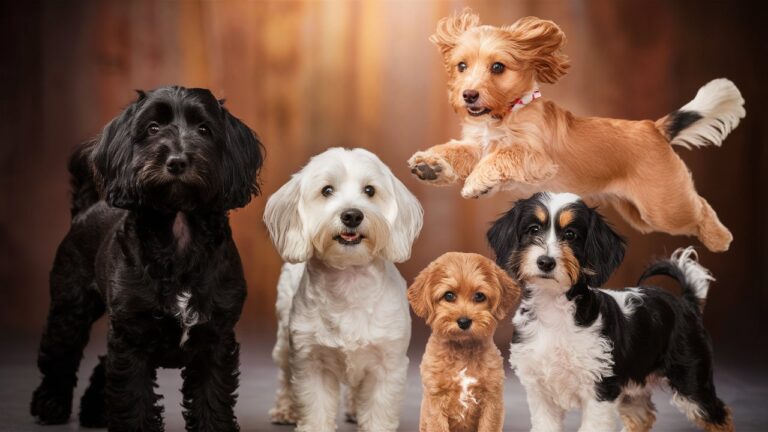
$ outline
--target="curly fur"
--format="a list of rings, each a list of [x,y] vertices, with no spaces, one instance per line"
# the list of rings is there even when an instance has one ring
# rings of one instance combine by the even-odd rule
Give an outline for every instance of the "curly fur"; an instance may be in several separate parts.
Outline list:
[[[426,320],[432,330],[420,368],[424,392],[421,408],[420,432],[452,431],[501,432],[504,415],[503,393],[504,373],[502,356],[492,340],[498,322],[518,303],[520,288],[499,266],[489,259],[477,254],[452,252],[440,256],[418,275],[408,290],[408,299],[415,313]],[[483,295],[478,301],[477,294]],[[448,292],[454,297],[446,297]]]
[[[100,137],[79,147],[70,161],[73,188],[73,222],[56,255],[50,279],[51,306],[39,350],[38,365],[44,379],[33,395],[31,413],[42,424],[66,423],[70,414],[77,371],[92,323],[107,311],[109,318],[108,351],[96,367],[81,402],[80,424],[89,427],[108,427],[112,431],[163,431],[162,408],[154,391],[157,367],[182,368],[184,417],[189,431],[238,431],[233,410],[238,382],[238,346],[234,332],[247,290],[239,257],[229,226],[227,211],[245,205],[257,190],[256,178],[262,162],[262,146],[252,131],[223,107],[208,90],[167,87],[144,93],[106,126]]]

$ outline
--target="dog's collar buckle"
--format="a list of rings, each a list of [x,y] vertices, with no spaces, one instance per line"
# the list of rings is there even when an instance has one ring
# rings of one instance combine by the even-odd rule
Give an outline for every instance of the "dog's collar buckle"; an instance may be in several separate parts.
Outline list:
[[[534,100],[541,97],[541,93],[539,89],[534,89],[533,91],[524,95],[513,102],[510,107],[510,112],[514,112],[520,109],[529,104]]]

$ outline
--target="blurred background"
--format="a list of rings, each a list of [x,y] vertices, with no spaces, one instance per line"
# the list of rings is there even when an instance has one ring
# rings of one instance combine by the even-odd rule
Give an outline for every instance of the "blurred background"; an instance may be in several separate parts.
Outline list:
[[[281,264],[261,221],[265,200],[313,155],[331,146],[363,147],[376,152],[420,199],[425,210],[425,224],[410,261],[398,266],[408,282],[430,261],[445,251],[472,251],[490,255],[484,236],[490,222],[510,207],[511,197],[501,194],[471,202],[460,198],[458,187],[436,188],[417,183],[404,162],[416,151],[458,136],[459,120],[447,103],[445,74],[438,52],[428,41],[438,19],[469,4],[486,24],[504,25],[531,14],[556,21],[569,37],[565,50],[572,62],[571,71],[558,84],[542,86],[542,94],[576,114],[634,119],[656,119],[688,102],[709,79],[726,76],[735,82],[746,100],[747,116],[720,148],[676,149],[692,171],[699,193],[709,201],[736,239],[727,253],[711,254],[694,239],[634,232],[610,210],[607,216],[629,241],[627,258],[606,286],[631,286],[652,258],[667,255],[681,245],[696,244],[702,262],[718,278],[708,299],[705,320],[718,354],[746,363],[764,364],[768,305],[768,115],[765,79],[768,68],[768,36],[765,13],[748,2],[571,0],[565,1],[148,1],[15,1],[1,5],[0,137],[0,341],[37,343],[48,307],[47,275],[57,246],[69,226],[66,158],[74,146],[93,136],[135,97],[134,89],[147,89],[170,84],[210,88],[232,111],[260,135],[268,151],[261,178],[264,194],[230,216],[250,290],[239,333],[268,350],[275,336],[275,287]],[[413,345],[421,349],[427,333],[421,320],[415,319]],[[510,340],[511,327],[501,327],[497,340],[505,346]]]

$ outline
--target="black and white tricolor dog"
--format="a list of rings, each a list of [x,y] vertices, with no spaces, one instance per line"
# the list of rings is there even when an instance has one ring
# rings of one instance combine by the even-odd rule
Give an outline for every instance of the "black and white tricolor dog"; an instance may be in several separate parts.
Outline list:
[[[640,282],[653,275],[667,275],[676,279],[682,288],[682,297],[649,286],[612,290],[598,289],[623,260],[624,242],[594,209],[587,207],[577,195],[540,193],[517,203],[509,212],[496,221],[488,233],[488,239],[496,254],[498,264],[519,280],[524,288],[521,304],[514,317],[515,335],[511,348],[510,361],[527,392],[533,431],[562,431],[565,410],[582,409],[581,431],[613,431],[618,411],[627,431],[649,431],[655,419],[655,409],[651,401],[651,385],[657,382],[666,383],[673,392],[673,403],[695,424],[709,431],[733,431],[730,411],[715,394],[711,346],[702,322],[702,307],[712,277],[695,259],[693,248],[677,250],[669,260],[659,261],[647,269]]]
[[[50,278],[51,305],[39,350],[38,365],[44,379],[33,395],[30,412],[42,424],[66,423],[70,415],[76,374],[91,326],[105,311],[109,317],[108,351],[94,371],[81,403],[80,424],[99,428],[108,425],[110,431],[163,431],[162,410],[154,390],[157,367],[183,368],[183,404],[187,431],[238,431],[234,410],[239,371],[239,348],[234,331],[247,292],[239,255],[231,235],[227,211],[246,205],[258,190],[256,179],[263,160],[262,146],[253,132],[224,108],[208,89],[167,87],[139,93],[138,98],[104,128],[102,135],[78,148],[70,161],[73,191],[71,228],[58,248]]]

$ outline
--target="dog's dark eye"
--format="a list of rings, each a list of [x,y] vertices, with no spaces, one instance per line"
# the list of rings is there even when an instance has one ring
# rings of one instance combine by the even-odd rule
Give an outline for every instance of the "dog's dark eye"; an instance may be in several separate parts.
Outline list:
[[[154,135],[158,133],[160,129],[160,128],[158,124],[153,122],[154,123],[150,123],[147,129],[147,133],[150,135]]]
[[[202,125],[198,127],[199,134],[206,135],[210,134],[210,132],[209,128],[205,125]]]
[[[364,192],[367,196],[372,197],[375,195],[376,191],[374,187],[369,185],[364,187]]]
[[[321,193],[324,197],[328,197],[333,194],[334,190],[333,186],[327,185],[326,186],[322,188]]]
[[[563,235],[564,239],[568,240],[569,241],[574,240],[577,236],[576,232],[570,229],[569,229],[565,231]]]
[[[464,72],[467,68],[467,64],[464,62],[460,62],[457,66],[458,71],[460,72]]]
[[[452,302],[456,300],[456,296],[454,292],[448,291],[443,296],[444,299],[449,302]]]
[[[498,62],[494,63],[493,63],[491,67],[491,72],[495,74],[499,74],[503,72],[505,70],[505,66],[501,63]]]
[[[474,294],[473,299],[474,302],[479,303],[483,302],[486,300],[486,296],[482,293],[480,292],[478,292]]]
[[[535,234],[539,233],[541,229],[540,225],[536,224],[530,226],[526,229],[526,233],[529,234]]]

